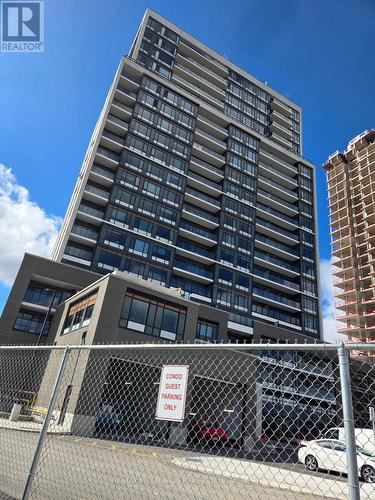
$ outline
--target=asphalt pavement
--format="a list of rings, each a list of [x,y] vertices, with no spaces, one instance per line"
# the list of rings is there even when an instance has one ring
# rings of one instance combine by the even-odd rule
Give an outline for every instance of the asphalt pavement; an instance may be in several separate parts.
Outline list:
[[[266,486],[241,479],[235,474],[217,475],[213,469],[223,467],[223,457],[210,456],[210,466],[205,470],[193,470],[185,465],[196,460],[207,459],[207,455],[180,450],[62,435],[47,435],[41,455],[30,498],[63,500],[125,499],[147,499],[152,498],[175,499],[255,499],[264,500],[269,499],[288,500],[295,499],[316,500],[316,496]],[[10,429],[0,429],[0,499],[21,498],[39,434]]]

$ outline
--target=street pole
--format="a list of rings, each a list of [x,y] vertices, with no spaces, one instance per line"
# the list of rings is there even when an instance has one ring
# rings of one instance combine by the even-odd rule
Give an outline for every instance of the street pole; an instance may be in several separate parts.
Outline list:
[[[339,366],[343,413],[347,463],[349,500],[360,500],[360,494],[358,470],[357,459],[357,450],[356,445],[354,421],[352,397],[349,364],[349,354],[343,343],[338,349]]]

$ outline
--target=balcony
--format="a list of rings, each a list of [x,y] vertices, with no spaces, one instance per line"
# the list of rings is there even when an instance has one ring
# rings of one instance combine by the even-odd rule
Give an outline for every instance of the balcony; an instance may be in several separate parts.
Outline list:
[[[196,72],[203,75],[208,80],[219,87],[225,89],[226,87],[226,79],[208,68],[206,64],[202,64],[198,62],[184,53],[179,50],[176,55],[176,60],[179,60]]]
[[[197,119],[197,125],[203,130],[204,130],[209,133],[219,135],[221,139],[225,139],[228,135],[228,130],[220,125],[217,124],[217,123],[210,120],[204,116],[198,114]]]
[[[222,111],[224,107],[224,103],[215,97],[189,82],[182,78],[174,74],[172,77],[172,82],[175,82],[179,86],[183,88],[188,92],[195,95],[199,98],[207,102]]]
[[[289,231],[286,230],[277,225],[267,221],[257,218],[256,223],[256,227],[259,232],[270,235],[275,238],[285,243],[295,245],[299,243],[299,239],[298,236]]]
[[[286,215],[271,207],[268,207],[260,203],[257,203],[256,209],[260,216],[264,218],[274,222],[278,225],[282,226],[290,230],[294,230],[298,228],[298,221]]]
[[[108,203],[109,197],[109,193],[107,190],[103,189],[100,188],[91,184],[87,183],[84,190],[83,197],[88,200],[98,204],[99,205],[105,205]]]
[[[129,73],[127,74],[122,74],[120,75],[119,84],[122,86],[129,87],[134,90],[132,91],[137,91],[141,82],[141,79],[137,78]]]
[[[270,238],[256,232],[255,241],[255,246],[267,252],[270,252],[279,256],[289,261],[295,261],[299,259],[299,253],[296,249],[283,244],[272,238]]]
[[[297,181],[293,178],[282,173],[277,169],[263,163],[259,161],[259,173],[265,178],[270,178],[274,179],[281,185],[291,190],[296,189],[298,185]]]
[[[271,107],[276,111],[277,111],[288,118],[293,116],[292,109],[281,101],[277,99],[273,98],[271,102]]]
[[[204,161],[212,163],[216,166],[220,167],[224,165],[225,163],[225,158],[211,149],[201,145],[196,142],[194,142],[192,148],[193,153],[199,157],[201,157]]]
[[[136,93],[129,90],[121,85],[118,85],[115,91],[115,95],[118,100],[125,104],[129,104],[131,106],[134,104],[137,98],[137,94]]]
[[[82,202],[79,207],[77,212],[77,216],[80,220],[96,225],[101,225],[103,221],[104,217],[104,210],[101,210],[98,206],[98,208],[93,207]]]
[[[271,291],[267,289],[260,288],[254,285],[253,290],[253,297],[257,298],[258,300],[261,299],[261,301],[267,303],[271,305],[276,305],[281,308],[287,310],[296,311],[300,311],[300,303],[296,301],[290,299],[280,294]]]
[[[102,133],[102,136],[100,140],[100,144],[105,147],[117,153],[121,152],[124,146],[124,138],[123,138],[116,134],[112,132],[105,129],[104,129]]]
[[[297,167],[291,165],[275,156],[267,151],[260,149],[259,154],[260,158],[261,158],[268,163],[277,168],[282,172],[288,174],[292,176],[296,176],[298,174],[298,170]]]
[[[189,204],[184,203],[182,213],[183,218],[192,222],[200,225],[210,229],[216,229],[219,225],[219,218],[207,212]]]
[[[197,190],[190,187],[187,187],[185,191],[185,200],[193,204],[210,212],[215,213],[219,211],[221,207],[221,203],[214,198],[202,192]]]
[[[113,99],[111,107],[111,113],[121,119],[128,121],[132,115],[133,111],[133,109],[119,101],[120,100]]]
[[[277,133],[273,131],[270,138],[276,141],[284,147],[292,151],[293,149],[293,144],[291,140],[288,140],[281,136]]]
[[[285,127],[284,124],[280,124],[280,123],[276,121],[272,121],[271,125],[270,126],[271,131],[274,132],[289,141],[293,140],[293,133],[290,126]]]
[[[81,225],[74,222],[69,239],[78,242],[87,246],[95,246],[97,242],[98,235],[98,231],[96,231],[86,226]]]
[[[107,115],[107,120],[105,126],[106,129],[110,130],[110,131],[120,135],[124,135],[128,130],[128,123],[114,115],[110,114]]]
[[[274,121],[277,121],[285,127],[289,128],[293,128],[293,120],[289,117],[288,116],[278,112],[276,109],[272,109],[271,119]]]
[[[100,164],[113,169],[113,168],[117,168],[118,164],[120,160],[120,155],[116,153],[111,151],[106,148],[99,146],[97,149],[95,157],[95,161],[96,161]]]
[[[255,269],[253,273],[254,280],[262,283],[268,285],[271,283],[276,285],[277,287],[281,286],[282,287],[288,288],[294,291],[300,291],[300,285],[291,281],[278,276],[274,272],[264,271],[260,269]]]
[[[192,262],[182,261],[175,259],[173,268],[173,272],[178,275],[186,277],[205,284],[209,284],[213,282],[213,276],[212,272],[207,270],[200,266]]]
[[[190,163],[190,169],[214,181],[220,182],[224,177],[223,171],[200,159],[193,156],[191,156]]]
[[[208,265],[213,265],[215,258],[215,252],[209,250],[188,242],[178,238],[176,245],[176,254],[180,255],[194,262],[196,261]]]
[[[112,185],[114,181],[115,177],[115,174],[111,171],[94,163],[90,171],[89,175],[90,179],[100,184],[107,186],[107,187]]]
[[[275,257],[263,251],[255,250],[254,255],[254,262],[260,265],[264,265],[268,268],[278,272],[281,272],[291,277],[295,277],[300,274],[299,267],[293,264],[291,264]]]
[[[210,148],[214,149],[216,152],[221,153],[225,152],[227,147],[226,143],[216,138],[209,133],[203,131],[198,128],[196,128],[195,133],[195,138],[198,142],[204,146],[206,145]]]
[[[213,234],[211,232],[182,220],[180,224],[179,230],[179,234],[191,240],[209,247],[214,247],[217,243],[217,237]]]
[[[292,202],[298,200],[298,195],[294,192],[274,181],[259,174],[258,179],[258,185],[273,193],[284,200]]]
[[[198,189],[212,196],[217,198],[218,196],[222,195],[221,186],[214,182],[194,172],[190,171],[188,172],[187,183],[188,185]]]
[[[187,41],[180,39],[179,46],[182,50],[192,58],[205,67],[217,73],[226,79],[228,72],[228,68],[221,63],[212,58],[197,47],[195,47]]]

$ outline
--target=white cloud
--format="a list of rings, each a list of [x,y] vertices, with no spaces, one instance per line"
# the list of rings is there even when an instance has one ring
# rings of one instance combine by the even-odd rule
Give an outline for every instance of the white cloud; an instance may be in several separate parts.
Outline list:
[[[320,276],[322,297],[323,321],[323,330],[324,340],[331,343],[337,343],[342,340],[342,336],[337,331],[337,326],[335,304],[334,289],[332,271],[332,264],[330,260],[321,259],[320,264]]]
[[[42,256],[50,256],[61,222],[60,218],[48,214],[34,202],[30,200],[29,191],[18,183],[11,169],[6,167],[0,163],[0,282],[6,285],[11,285],[13,281],[25,252],[33,253]]]

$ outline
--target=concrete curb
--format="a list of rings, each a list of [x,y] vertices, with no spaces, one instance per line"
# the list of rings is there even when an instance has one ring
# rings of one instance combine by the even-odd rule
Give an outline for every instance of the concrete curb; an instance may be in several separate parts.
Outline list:
[[[218,475],[234,479],[239,479],[243,481],[253,483],[297,493],[315,495],[321,498],[327,498],[345,500],[348,498],[348,487],[347,482],[337,481],[335,479],[324,476],[320,477],[293,471],[275,466],[271,466],[255,462],[241,460],[222,457],[189,457],[182,459],[174,459],[173,463],[178,466],[198,472],[202,473]],[[375,485],[362,483],[360,486],[361,492],[365,498],[375,498]]]

